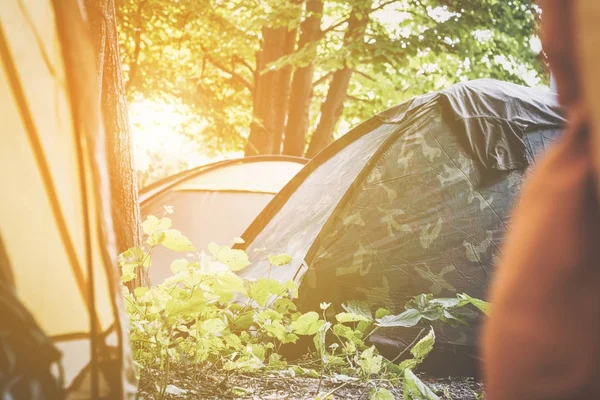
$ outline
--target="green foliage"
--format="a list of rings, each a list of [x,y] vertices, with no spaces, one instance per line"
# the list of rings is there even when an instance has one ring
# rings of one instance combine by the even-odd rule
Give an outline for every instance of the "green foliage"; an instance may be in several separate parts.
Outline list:
[[[159,100],[178,107],[187,119],[177,127],[178,133],[199,143],[204,151],[212,155],[242,149],[253,121],[258,78],[266,72],[314,65],[313,94],[310,100],[311,131],[315,125],[328,89],[330,74],[347,66],[353,71],[337,135],[386,108],[415,96],[465,80],[488,77],[529,85],[547,84],[547,78],[530,41],[537,38],[538,11],[533,0],[494,1],[490,0],[346,1],[326,0],[321,18],[321,30],[317,40],[302,47],[298,46],[299,34],[291,52],[263,66],[257,58],[264,43],[264,28],[294,30],[310,16],[300,1],[279,1],[209,0],[200,2],[193,0],[122,0],[117,9],[121,53],[130,101],[145,99]],[[353,8],[355,17],[367,21],[365,34],[349,43],[343,42]]]
[[[235,274],[249,265],[248,255],[243,251],[210,243],[210,256],[203,253],[173,260],[170,267],[173,275],[157,286],[136,288],[132,294],[124,285],[123,290],[130,319],[130,338],[136,362],[140,368],[161,371],[160,392],[165,393],[173,366],[186,365],[206,371],[218,370],[230,373],[250,372],[287,371],[291,374],[316,377],[333,374],[341,381],[368,381],[374,384],[370,399],[388,399],[393,397],[389,391],[376,385],[378,381],[404,382],[405,392],[416,399],[433,399],[437,398],[413,372],[435,346],[435,335],[433,328],[410,349],[412,358],[397,364],[384,359],[373,346],[368,345],[368,337],[379,329],[391,326],[411,327],[423,320],[457,321],[453,314],[457,309],[471,304],[485,310],[488,304],[464,294],[455,298],[435,299],[430,295],[420,295],[407,303],[405,312],[395,316],[387,309],[378,309],[374,314],[366,302],[351,301],[343,305],[344,311],[335,315],[335,321],[328,321],[325,312],[332,304],[321,303],[320,311],[298,312],[293,301],[298,298],[298,286],[294,281],[280,282],[273,279],[244,280]],[[170,219],[151,217],[144,220],[145,245],[141,248],[132,248],[119,257],[124,282],[130,280],[138,268],[149,269],[152,250],[159,245],[175,251],[192,251],[193,247],[181,233],[171,228]],[[315,351],[310,357],[309,368],[288,364],[278,352],[283,344],[296,343],[301,336],[312,337]],[[271,263],[285,268],[291,259],[288,255],[266,255]]]
[[[404,396],[403,395],[404,400],[440,400],[440,398],[421,380],[409,369],[405,371],[403,382]]]

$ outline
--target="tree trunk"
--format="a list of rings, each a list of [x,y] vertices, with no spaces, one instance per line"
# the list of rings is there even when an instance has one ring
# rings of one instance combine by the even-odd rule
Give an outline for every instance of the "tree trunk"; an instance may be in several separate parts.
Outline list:
[[[251,125],[251,132],[245,150],[245,155],[266,154],[279,154],[285,121],[285,116],[289,94],[289,85],[291,74],[291,66],[259,74],[268,64],[277,60],[282,57],[291,53],[294,49],[297,33],[296,29],[289,30],[285,27],[275,28],[264,27],[262,31],[263,35],[263,44],[257,59],[257,69],[258,73],[254,102],[254,121]]]
[[[273,138],[273,154],[280,154],[282,151],[282,144],[284,133],[284,129],[286,122],[291,89],[290,84],[293,69],[292,65],[287,65],[281,69],[279,78],[280,82],[280,92],[275,96],[278,96],[275,125],[277,130],[276,131]],[[292,29],[286,33],[286,40],[284,50],[284,55],[289,55],[294,52],[296,45],[298,33],[298,29]]]
[[[321,107],[319,122],[313,134],[306,157],[311,158],[317,154],[334,140],[333,135],[338,121],[343,111],[344,103],[347,97],[347,92],[352,74],[352,69],[346,65],[345,67],[339,70],[335,71],[327,93],[326,99]],[[348,21],[348,27],[344,36],[344,44],[348,45],[355,42],[364,40],[364,35],[368,22],[368,13],[371,6],[370,2],[365,7],[355,8],[352,11]]]
[[[310,62],[308,65],[296,68],[291,85],[291,91],[289,97],[289,105],[285,130],[283,153],[288,155],[301,156],[304,154],[305,145],[309,122],[309,112],[313,89],[314,62]],[[313,44],[318,40],[321,32],[320,27],[323,9],[323,0],[308,0],[306,4],[306,9],[308,16],[305,21],[301,24],[301,35],[299,41],[299,50]]]
[[[107,139],[106,147],[109,163],[111,199],[117,250],[121,252],[140,244],[140,215],[138,201],[138,190],[133,158],[132,145],[119,52],[114,0],[86,0],[92,36],[97,52],[98,81],[105,134]],[[145,282],[135,282],[140,285]]]

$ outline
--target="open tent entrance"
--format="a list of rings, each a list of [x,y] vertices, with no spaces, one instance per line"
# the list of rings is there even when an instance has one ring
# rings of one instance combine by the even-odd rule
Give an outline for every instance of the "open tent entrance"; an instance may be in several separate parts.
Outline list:
[[[246,158],[223,161],[193,169],[173,176],[156,183],[141,191],[140,196],[142,218],[152,215],[160,217],[165,213],[165,206],[173,206],[173,213],[167,216],[173,220],[173,226],[188,237],[197,250],[206,250],[209,243],[213,241],[221,245],[230,243],[235,237],[239,237],[277,193],[295,176],[306,163],[306,159],[288,156],[255,156]],[[153,264],[149,271],[151,284],[159,284],[172,274],[169,267],[174,258],[169,250],[158,247],[152,253]]]

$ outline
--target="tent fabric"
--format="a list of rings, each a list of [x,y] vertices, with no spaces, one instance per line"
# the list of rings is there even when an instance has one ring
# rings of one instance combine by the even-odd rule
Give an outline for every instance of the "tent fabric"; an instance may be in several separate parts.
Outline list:
[[[122,306],[116,266],[112,221],[108,201],[110,197],[96,84],[95,55],[77,0],[58,1],[40,0],[32,1],[6,0],[0,7],[0,118],[5,133],[0,136],[0,180],[4,189],[0,214],[0,236],[2,244],[3,276],[14,289],[19,300],[62,353],[63,385],[69,398],[133,398],[136,391],[131,355],[127,346],[126,317]]]
[[[316,157],[274,199],[243,235],[253,265],[240,273],[248,279],[267,275],[268,263],[253,253],[253,248],[265,248],[271,253],[286,252],[294,258],[290,265],[272,270],[271,277],[281,280],[294,279],[301,283],[299,301],[300,309],[317,309],[321,301],[339,305],[347,300],[367,300],[373,308],[384,307],[400,314],[407,299],[422,293],[432,293],[438,297],[448,297],[463,292],[486,299],[488,285],[509,221],[509,215],[528,169],[557,137],[564,122],[554,94],[494,80],[484,79],[459,84],[443,91],[422,96],[381,113],[351,131]],[[437,324],[437,350],[454,352],[458,349],[473,351],[477,343],[478,313],[470,312],[466,316],[471,322],[469,326],[457,328]],[[379,330],[372,340],[394,344],[398,353],[412,341],[421,329]]]
[[[198,179],[199,183],[192,189],[199,190],[233,190],[244,191],[253,191],[248,185],[244,186],[244,182],[249,179],[254,179],[254,182],[260,183],[262,189],[256,190],[275,194],[289,180],[290,174],[295,174],[308,160],[302,157],[270,155],[259,155],[236,159],[224,160],[186,170],[156,182],[142,189],[139,194],[139,200],[141,205],[151,202],[154,197],[167,191],[180,183],[184,183],[189,179]],[[258,163],[258,169],[255,175],[248,173],[248,168],[240,168],[239,165],[248,165]],[[279,162],[278,166],[283,167],[283,173],[278,172],[274,162]],[[222,174],[221,168],[229,173]],[[212,174],[216,171],[216,175]]]
[[[45,335],[29,313],[16,297],[12,285],[6,281],[0,280],[0,330],[0,397],[4,399],[20,398],[33,399],[53,399],[60,398],[62,391],[60,380],[52,374],[52,368],[60,359],[61,355],[49,338]],[[37,357],[18,357],[31,351]]]
[[[206,172],[196,177],[192,177],[178,185],[172,190],[179,191],[239,191],[270,194],[276,194],[301,168],[303,164],[297,162],[283,161],[270,161],[268,162],[247,162],[242,164],[232,165],[225,165],[220,168]]]
[[[256,156],[240,159],[230,160],[200,167],[182,174],[175,175],[153,185],[140,193],[142,218],[152,215],[159,217],[165,213],[164,206],[172,206],[173,214],[168,215],[174,226],[190,239],[198,251],[206,250],[209,243],[213,241],[223,245],[231,242],[235,237],[239,237],[278,192],[305,164],[307,160],[302,158],[283,156]],[[149,270],[150,283],[155,285],[172,275],[169,265],[178,256],[169,250],[158,247],[153,250],[152,266]]]

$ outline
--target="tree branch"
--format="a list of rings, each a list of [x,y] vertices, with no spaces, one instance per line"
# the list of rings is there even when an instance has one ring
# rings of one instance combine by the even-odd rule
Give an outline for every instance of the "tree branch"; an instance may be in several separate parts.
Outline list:
[[[204,53],[205,59],[222,71],[228,74],[237,81],[245,87],[250,90],[251,93],[254,93],[254,86],[247,81],[247,80],[232,69],[227,67],[214,58],[206,52],[206,50],[202,45],[202,49]]]
[[[233,58],[232,62],[235,67],[235,63],[239,63],[246,67],[252,75],[255,81],[257,76],[258,72],[244,59],[238,56],[239,55],[234,55]]]
[[[366,98],[361,98],[348,94],[347,95],[347,99],[360,102],[370,102],[373,100]]]
[[[378,81],[373,77],[363,72],[356,69],[353,69],[353,73],[354,72],[374,82]]]
[[[320,38],[324,37],[326,34],[332,31],[338,27],[349,21],[349,17],[346,18],[331,25],[320,32]]]
[[[388,0],[390,1],[386,1],[371,9],[371,12],[377,11],[381,9],[382,9],[388,5],[398,2],[398,0]]]
[[[333,71],[332,71],[323,76],[317,80],[313,82],[312,86],[315,87],[317,86],[326,80],[333,75]]]

